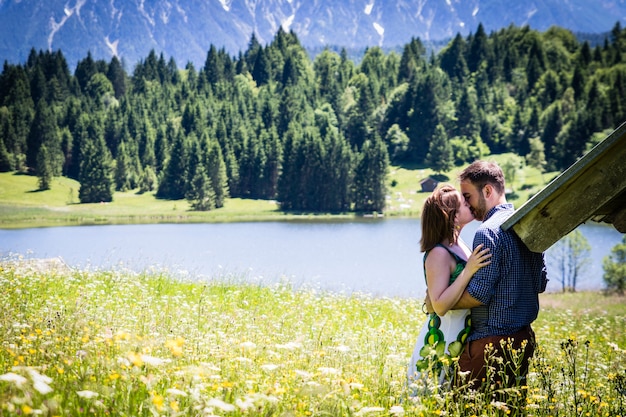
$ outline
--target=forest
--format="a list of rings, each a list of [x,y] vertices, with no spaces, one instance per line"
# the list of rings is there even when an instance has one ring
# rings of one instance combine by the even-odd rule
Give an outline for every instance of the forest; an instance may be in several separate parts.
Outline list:
[[[370,46],[357,63],[343,50],[338,53],[327,48],[311,58],[294,33],[279,29],[271,43],[262,46],[253,34],[246,49],[234,57],[212,44],[201,69],[188,62],[184,67],[152,51],[129,72],[122,59],[96,60],[88,52],[71,73],[62,51],[31,51],[26,63],[4,63],[0,79],[0,171],[36,175],[40,190],[50,189],[54,176],[65,176],[78,180],[80,203],[112,201],[115,191],[153,192],[158,199],[187,199],[194,210],[218,210],[229,197],[276,200],[282,210],[316,212],[384,212],[387,189],[386,177],[390,166],[429,167],[438,173],[492,154],[514,152],[523,164],[550,171],[563,171],[626,118],[626,31],[617,22],[604,41],[594,45],[578,39],[571,31],[555,26],[542,33],[527,27],[512,26],[487,34],[481,24],[473,34],[456,36],[438,52],[428,52],[418,37],[403,46],[401,54]]]

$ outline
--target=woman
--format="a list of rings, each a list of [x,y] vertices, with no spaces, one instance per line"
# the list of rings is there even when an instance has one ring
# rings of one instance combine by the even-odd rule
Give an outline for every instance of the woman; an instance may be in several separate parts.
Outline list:
[[[488,249],[482,250],[481,244],[472,252],[459,236],[463,227],[475,219],[469,206],[458,190],[449,185],[444,185],[433,192],[425,201],[421,217],[422,235],[420,242],[421,250],[424,254],[424,269],[427,286],[427,294],[435,312],[430,314],[418,337],[408,370],[408,376],[412,394],[431,392],[441,384],[449,383],[454,375],[453,358],[459,356],[470,328],[470,319],[469,310],[451,310],[461,296],[470,279],[477,270],[489,264],[491,255]]]

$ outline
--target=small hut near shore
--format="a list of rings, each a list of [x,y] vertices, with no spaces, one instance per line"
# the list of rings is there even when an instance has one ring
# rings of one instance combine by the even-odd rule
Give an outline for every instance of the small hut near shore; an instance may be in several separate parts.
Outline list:
[[[431,192],[435,190],[439,183],[440,182],[431,177],[428,177],[420,181],[421,191],[424,192]]]

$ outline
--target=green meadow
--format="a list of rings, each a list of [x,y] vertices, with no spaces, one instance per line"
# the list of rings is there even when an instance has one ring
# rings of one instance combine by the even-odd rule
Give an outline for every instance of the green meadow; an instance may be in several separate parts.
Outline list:
[[[375,298],[365,294],[341,295],[304,289],[295,290],[287,284],[264,286],[247,284],[236,277],[217,277],[209,281],[176,281],[160,270],[138,274],[108,271],[74,271],[60,265],[42,266],[14,258],[0,263],[0,334],[0,416],[17,416],[473,416],[514,415],[506,402],[462,390],[439,391],[425,397],[410,397],[406,381],[406,366],[425,316],[420,311],[421,299]],[[540,316],[534,325],[539,345],[529,376],[524,412],[530,416],[626,416],[626,306],[621,299],[596,293],[542,294]]]
[[[16,173],[0,173],[0,228],[12,228],[100,224],[174,223],[254,221],[309,218],[314,220],[352,218],[357,215],[353,213],[336,214],[314,213],[286,213],[281,211],[275,201],[232,198],[227,200],[223,208],[204,212],[191,210],[187,200],[164,200],[155,198],[153,192],[139,194],[136,190],[124,192],[115,192],[112,203],[80,204],[78,197],[80,183],[65,177],[54,177],[50,190],[38,191],[38,177]],[[396,167],[390,167],[388,178],[388,196],[386,217],[419,217],[422,205],[429,193],[421,192],[420,181],[434,174],[430,169]],[[518,207],[555,177],[556,173],[541,173],[536,168],[525,167],[508,186],[513,191],[508,200]],[[460,167],[437,176],[441,181],[456,185]],[[502,165],[511,154],[490,156]]]

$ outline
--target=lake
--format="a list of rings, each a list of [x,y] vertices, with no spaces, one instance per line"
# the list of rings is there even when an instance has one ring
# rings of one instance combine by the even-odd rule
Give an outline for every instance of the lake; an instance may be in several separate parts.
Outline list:
[[[19,254],[29,258],[44,258],[61,257],[70,267],[92,270],[108,269],[141,271],[164,270],[176,277],[196,280],[233,279],[264,284],[280,282],[290,283],[296,288],[304,287],[341,293],[367,293],[374,296],[423,297],[425,286],[419,242],[421,227],[419,219],[364,219],[351,221],[310,221],[190,224],[112,225],[17,229],[0,229],[0,256],[6,257]],[[602,260],[624,236],[609,225],[585,224],[578,227],[592,246],[591,261],[578,285],[578,290],[603,288]],[[473,222],[463,230],[462,238],[470,244],[479,222]],[[548,263],[549,282],[548,291],[560,291],[560,286]]]

